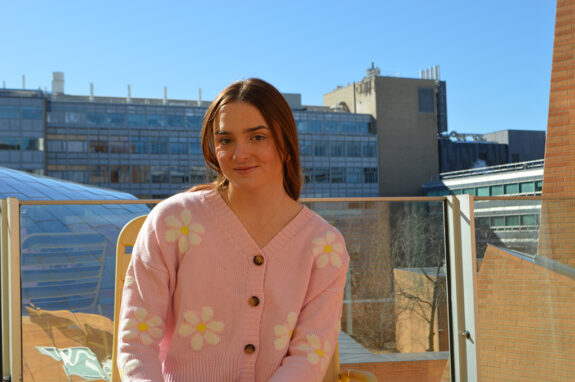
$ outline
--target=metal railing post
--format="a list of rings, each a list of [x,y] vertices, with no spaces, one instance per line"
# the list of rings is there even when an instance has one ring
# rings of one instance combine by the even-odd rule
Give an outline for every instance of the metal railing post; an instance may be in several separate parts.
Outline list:
[[[451,377],[454,382],[478,382],[478,357],[476,333],[475,326],[477,310],[477,296],[475,244],[475,230],[473,211],[473,197],[469,195],[446,196],[445,209],[446,216],[445,220],[447,259],[447,274],[449,294],[451,359]]]
[[[7,242],[8,282],[9,332],[9,355],[11,381],[22,381],[22,344],[21,299],[21,273],[20,240],[20,201],[16,198],[11,197],[7,199]]]

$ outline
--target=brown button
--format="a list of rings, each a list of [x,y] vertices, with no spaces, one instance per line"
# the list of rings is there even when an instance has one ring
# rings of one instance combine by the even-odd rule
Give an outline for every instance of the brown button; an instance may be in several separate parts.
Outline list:
[[[253,261],[255,264],[259,266],[263,264],[264,262],[264,257],[260,255],[256,255],[255,257],[254,255]]]
[[[247,354],[252,354],[254,353],[256,349],[254,345],[253,344],[249,344],[244,347],[244,352]]]
[[[248,301],[250,305],[254,307],[259,305],[260,301],[258,297],[256,296],[251,296]]]

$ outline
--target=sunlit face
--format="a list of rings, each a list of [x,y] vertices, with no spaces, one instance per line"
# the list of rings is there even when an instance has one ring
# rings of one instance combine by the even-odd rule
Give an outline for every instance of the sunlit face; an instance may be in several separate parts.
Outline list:
[[[271,129],[257,108],[248,103],[242,102],[235,102],[223,106],[220,110],[214,124],[214,144],[216,157],[222,173],[228,180],[232,189],[242,191],[261,189],[268,187],[283,187],[283,164],[274,140]]]

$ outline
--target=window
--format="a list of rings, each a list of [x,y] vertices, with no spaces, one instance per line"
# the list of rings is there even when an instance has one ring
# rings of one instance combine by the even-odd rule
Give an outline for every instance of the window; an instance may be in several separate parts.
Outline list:
[[[477,196],[489,196],[489,188],[488,186],[484,186],[482,187],[477,187],[476,191],[477,191],[476,197]]]
[[[364,183],[377,183],[377,168],[363,168],[364,178]]]
[[[23,107],[22,110],[22,118],[25,119],[42,119],[43,117],[43,109],[39,108],[31,107]]]
[[[535,191],[538,192],[542,192],[542,186],[543,182],[541,181],[536,181],[535,184]]]
[[[128,114],[128,126],[137,127],[135,126],[144,127],[146,126],[146,120],[145,115],[141,114]]]
[[[345,183],[346,181],[345,177],[346,173],[346,169],[343,167],[334,167],[332,168],[331,169],[331,183]]]
[[[203,119],[201,117],[193,115],[186,115],[185,118],[185,127],[189,127],[188,128],[200,130],[202,125]]]
[[[331,156],[334,157],[341,157],[345,156],[345,141],[331,141],[330,144],[330,148]]]
[[[124,126],[126,122],[126,115],[124,114],[113,113],[107,115],[107,124],[110,126]]]
[[[37,138],[26,138],[26,137],[22,139],[22,149],[26,151],[44,151],[44,138],[41,137]]]
[[[167,154],[168,152],[168,137],[152,137],[151,144],[151,153],[154,154]]]
[[[170,170],[170,182],[173,184],[189,184],[190,178],[186,168],[184,167],[171,167]]]
[[[418,88],[418,96],[419,112],[432,113],[435,111],[434,102],[434,89],[428,88]]]
[[[361,168],[352,167],[348,167],[347,170],[347,182],[349,183],[358,184],[356,183],[361,183],[362,177]]]
[[[530,215],[521,215],[521,225],[529,226],[530,225],[537,225],[538,223],[538,216],[533,214],[528,214]]]
[[[517,215],[512,215],[510,216],[506,216],[505,219],[505,225],[508,226],[519,226],[520,222],[520,217]]]
[[[362,153],[363,157],[376,157],[377,155],[376,142],[363,142],[361,143],[362,147]]]
[[[111,168],[111,183],[129,183],[130,179],[130,175],[129,166],[125,165],[112,165]]]
[[[515,194],[519,193],[519,185],[517,184],[508,184],[504,185],[504,193],[507,194]]]
[[[149,114],[147,117],[148,126],[151,127],[164,127],[165,125],[165,120],[163,115],[159,115]]]
[[[21,146],[21,142],[20,138],[2,137],[0,137],[0,150],[20,150]]]
[[[491,217],[491,226],[494,227],[500,227],[505,225],[505,217],[503,216],[494,216],[496,217]]]
[[[355,132],[356,130],[356,126],[354,122],[352,121],[342,121],[341,126],[342,131],[347,132]]]
[[[361,157],[361,146],[360,142],[354,141],[348,141],[347,144],[347,156],[350,157]]]
[[[199,166],[194,166],[190,167],[190,184],[196,184],[203,183],[207,182],[206,171],[207,170],[203,167]]]
[[[94,153],[107,153],[108,151],[108,144],[107,140],[90,140],[89,145],[89,152]]]
[[[86,152],[86,142],[84,141],[72,140],[68,140],[66,143],[67,150],[65,151],[70,152]]]
[[[300,133],[308,132],[308,121],[304,120],[296,120],[296,123],[297,131]]]
[[[329,169],[327,168],[315,168],[313,174],[314,174],[313,181],[316,183],[328,183],[329,181]]]
[[[494,186],[490,186],[490,193],[492,196],[496,196],[501,195],[504,193],[504,189],[503,185],[496,185]]]
[[[94,166],[90,166],[90,183],[108,183],[108,175],[109,173],[108,166],[101,165],[98,165]]]
[[[130,153],[131,151],[131,144],[126,137],[112,137],[110,143],[110,152],[113,153]]]
[[[200,139],[199,137],[193,137],[191,138],[190,149],[190,153],[193,154],[202,154],[201,144]]]
[[[308,140],[303,140],[301,141],[300,142],[300,155],[303,156],[312,156],[312,142]]]
[[[475,195],[475,188],[464,188],[463,190],[463,194],[466,194]]]
[[[317,156],[328,156],[328,143],[325,139],[321,140],[316,139],[315,141],[314,139],[314,155]]]
[[[149,153],[149,137],[145,136],[132,136],[131,138],[130,136],[131,148],[133,153],[141,154],[145,154]]]
[[[325,122],[325,131],[330,132],[335,132],[339,131],[339,125],[338,121],[328,120],[326,121]]]
[[[520,192],[521,193],[531,193],[535,192],[535,183],[533,182],[524,182],[519,184]]]
[[[104,125],[105,121],[105,114],[103,113],[90,112],[86,113],[86,123],[89,125]]]
[[[152,166],[151,169],[151,177],[152,183],[168,183],[169,179],[168,169],[164,166]]]
[[[186,141],[186,138],[180,137],[171,137],[169,138],[170,152],[172,154],[188,154],[188,145]]]
[[[489,226],[489,217],[476,217],[475,220],[477,226],[480,226],[485,227]]]
[[[149,183],[150,181],[150,170],[149,166],[134,165],[133,167],[132,165],[132,182],[135,183]]]
[[[18,111],[16,107],[14,106],[0,106],[0,118],[7,119],[17,119],[18,117]]]
[[[169,127],[184,127],[185,125],[185,120],[184,115],[168,115],[167,118],[167,122]]]
[[[303,168],[304,182],[307,183],[311,183],[313,180],[313,169],[311,168],[305,167]]]

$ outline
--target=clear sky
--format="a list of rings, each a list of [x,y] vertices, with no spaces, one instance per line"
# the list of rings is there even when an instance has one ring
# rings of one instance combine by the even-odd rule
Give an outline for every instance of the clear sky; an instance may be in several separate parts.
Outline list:
[[[96,96],[125,96],[130,83],[133,97],[163,98],[163,86],[168,88],[168,98],[197,99],[201,87],[203,100],[213,99],[221,89],[234,80],[255,76],[263,78],[287,93],[301,93],[304,105],[323,105],[323,95],[338,86],[361,80],[373,61],[386,76],[417,77],[420,69],[441,65],[441,79],[447,81],[448,129],[463,133],[483,133],[506,129],[545,130],[547,122],[556,0],[377,0],[317,1],[311,0],[221,1],[127,1],[100,0],[96,1],[7,1],[0,2],[0,87],[21,88],[24,74],[27,89],[51,88],[51,72],[65,72],[65,90],[68,94],[87,95],[93,82]]]

